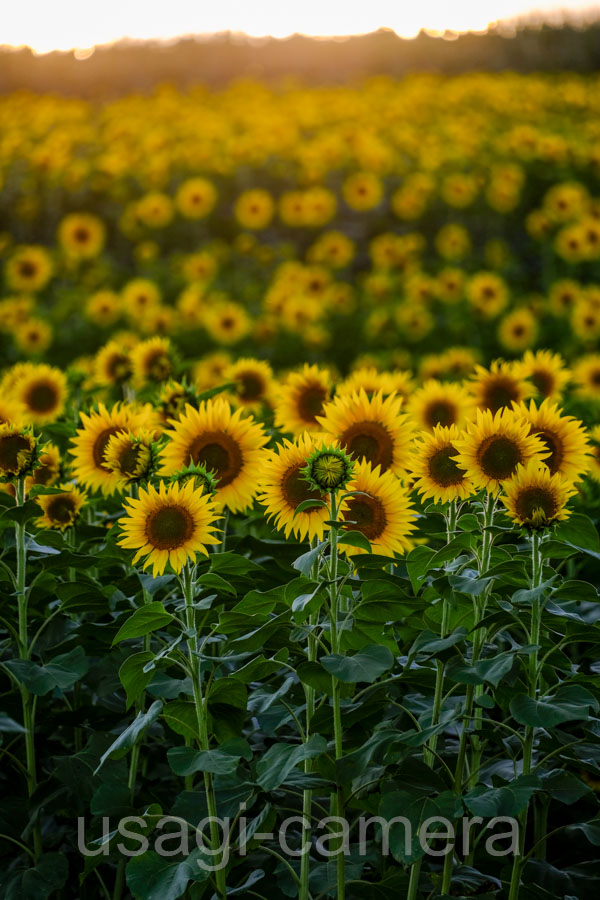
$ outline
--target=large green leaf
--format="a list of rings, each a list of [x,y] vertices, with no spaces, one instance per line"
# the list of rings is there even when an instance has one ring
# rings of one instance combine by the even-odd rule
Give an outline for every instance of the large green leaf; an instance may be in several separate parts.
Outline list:
[[[123,623],[113,641],[113,645],[127,639],[143,636],[168,625],[175,617],[166,611],[162,603],[157,601],[153,601],[139,608]]]
[[[568,685],[558,689],[552,698],[537,701],[524,694],[520,694],[510,702],[510,711],[516,721],[523,725],[535,727],[551,728],[558,724],[570,721],[585,720],[590,717],[590,709],[598,710],[598,702],[595,698],[587,689],[580,685]]]
[[[4,665],[9,669],[16,679],[32,693],[38,696],[42,696],[57,688],[63,691],[69,690],[87,673],[89,666],[89,661],[82,647],[78,646],[68,653],[60,655],[44,665],[38,665],[30,660],[15,659],[6,661]]]
[[[110,746],[102,756],[99,764],[95,771],[96,774],[108,758],[119,758],[125,755],[143,735],[153,722],[157,720],[161,713],[163,706],[162,700],[155,700],[146,712],[140,712],[133,721],[118,737]]]
[[[308,741],[299,745],[280,743],[271,746],[256,765],[257,783],[266,791],[274,790],[286,781],[286,779],[297,765],[304,760],[318,756],[327,751],[327,744],[324,738],[314,733]]]
[[[352,656],[346,656],[338,654],[322,657],[320,663],[328,672],[340,681],[348,683],[366,682],[371,684],[382,674],[394,665],[394,656],[386,646],[378,645],[368,645]]]
[[[126,873],[126,882],[133,896],[138,900],[176,900],[183,895],[190,881],[206,881],[210,875],[208,868],[204,868],[198,863],[202,861],[209,866],[214,864],[213,858],[196,847],[185,859],[162,856],[153,851],[148,851],[142,855],[134,857],[128,863]]]

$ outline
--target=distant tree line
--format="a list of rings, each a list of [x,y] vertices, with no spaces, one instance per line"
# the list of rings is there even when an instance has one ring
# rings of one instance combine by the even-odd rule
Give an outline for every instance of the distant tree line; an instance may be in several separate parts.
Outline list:
[[[318,39],[298,35],[285,40],[249,41],[228,33],[206,38],[187,37],[171,43],[125,41],[99,48],[87,59],[77,59],[71,51],[37,55],[27,48],[15,49],[0,46],[0,93],[21,89],[93,98],[112,97],[131,92],[148,92],[157,84],[167,82],[182,88],[201,83],[215,88],[239,77],[256,77],[273,83],[292,76],[307,84],[345,82],[379,74],[398,77],[410,72],[431,71],[453,74],[470,70],[493,71],[512,70],[521,72],[571,70],[585,74],[600,69],[600,21],[581,29],[570,25],[519,28],[513,36],[498,28],[483,34],[466,33],[452,38],[435,37],[422,32],[413,40],[401,39],[392,31],[384,30],[343,40]]]

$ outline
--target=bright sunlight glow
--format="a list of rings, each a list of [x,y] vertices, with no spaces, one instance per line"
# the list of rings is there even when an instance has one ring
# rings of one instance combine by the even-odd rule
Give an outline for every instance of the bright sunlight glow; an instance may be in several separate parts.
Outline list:
[[[482,31],[496,21],[538,12],[550,15],[564,9],[569,14],[591,9],[589,0],[542,0],[532,7],[531,0],[424,0],[414,4],[404,0],[369,0],[361,4],[338,0],[304,0],[297,4],[288,4],[279,0],[261,0],[243,3],[238,0],[219,0],[215,4],[202,0],[109,0],[91,4],[77,0],[22,0],[3,9],[1,40],[4,45],[28,46],[38,53],[91,47],[125,38],[142,39],[170,39],[189,34],[208,34],[225,31],[241,32],[253,37],[271,36],[281,38],[297,33],[318,36],[342,36],[365,33],[385,27],[404,37],[413,37],[422,29],[438,32]]]

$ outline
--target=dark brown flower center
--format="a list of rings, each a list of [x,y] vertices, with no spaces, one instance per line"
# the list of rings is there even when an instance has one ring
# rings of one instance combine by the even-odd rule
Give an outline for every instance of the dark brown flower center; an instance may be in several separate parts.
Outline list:
[[[58,495],[53,497],[47,507],[47,515],[50,520],[61,525],[69,525],[76,519],[76,506],[72,497],[68,495]]]
[[[439,486],[444,487],[461,484],[465,477],[465,473],[458,467],[457,462],[451,458],[457,454],[455,447],[449,446],[438,450],[430,457],[428,464],[428,470],[430,478]]]
[[[30,278],[34,277],[37,271],[36,265],[30,260],[22,260],[19,264],[19,273],[22,277],[26,278]]]
[[[263,395],[265,386],[263,380],[257,375],[253,373],[244,373],[238,376],[238,395],[242,400],[253,401],[259,399]]]
[[[446,426],[446,427],[456,423],[458,416],[458,410],[455,405],[447,401],[437,401],[433,402],[426,407],[424,413],[424,418],[429,427],[433,428],[437,425]]]
[[[301,503],[307,500],[316,499],[314,500],[322,499],[322,495],[317,491],[310,490],[308,482],[302,478],[300,471],[303,465],[299,463],[289,468],[285,473],[282,479],[281,486],[281,491],[286,502],[294,509]]]
[[[73,234],[74,240],[78,243],[82,244],[87,243],[90,238],[90,233],[88,229],[82,226],[80,226],[75,229]]]
[[[522,462],[522,454],[518,445],[511,438],[504,436],[491,436],[486,439],[479,448],[478,460],[482,470],[486,476],[498,480],[506,479],[513,474],[518,464]]]
[[[31,385],[24,398],[24,400],[29,410],[36,413],[48,413],[55,409],[58,403],[58,393],[55,386],[48,382],[39,381]]]
[[[25,462],[28,463],[31,458],[31,450],[30,443],[24,436],[17,434],[9,434],[0,438],[0,471],[9,472],[17,475],[24,465],[19,462],[19,453],[26,452]]]
[[[172,550],[182,547],[190,538],[194,531],[194,522],[192,517],[186,509],[175,505],[171,505],[162,507],[149,515],[146,525],[146,534],[149,543],[158,550]]]
[[[123,475],[130,476],[137,474],[137,467],[141,451],[141,447],[138,445],[128,445],[119,456],[118,463],[119,469]]]
[[[121,433],[125,430],[123,427],[116,426],[112,426],[102,430],[96,437],[92,450],[92,454],[95,466],[100,469],[106,472],[110,471],[106,466],[104,460],[104,455],[108,442],[112,436]]]
[[[520,396],[519,387],[515,381],[505,376],[498,376],[490,380],[484,387],[483,391],[482,406],[489,409],[494,413],[504,407],[509,407],[513,401],[518,401]]]
[[[312,424],[316,424],[316,417],[322,414],[323,410],[323,406],[328,396],[328,391],[324,386],[317,384],[311,384],[302,389],[297,398],[297,408],[299,416],[303,421]]]
[[[519,493],[516,502],[516,510],[520,518],[525,521],[530,521],[537,515],[539,516],[540,512],[544,514],[545,520],[550,521],[556,514],[558,510],[558,504],[556,498],[552,493],[545,489],[540,487],[531,487],[525,489]]]
[[[551,474],[555,474],[559,469],[564,457],[564,449],[563,444],[559,437],[554,433],[545,430],[539,431],[532,430],[531,434],[534,434],[543,441],[546,450],[550,452],[550,455],[544,459],[544,463],[549,469]]]
[[[542,370],[536,370],[530,374],[530,379],[541,396],[547,397],[551,395],[554,388],[555,380],[553,376],[548,371]]]
[[[144,368],[146,376],[156,381],[161,381],[167,378],[171,373],[171,362],[168,355],[162,350],[158,350],[150,353],[146,356],[144,363]]]
[[[364,421],[355,424],[346,429],[340,437],[340,444],[358,461],[366,460],[373,467],[380,465],[382,472],[388,469],[393,462],[394,448],[393,440],[387,429],[378,422],[370,421]]]
[[[192,441],[186,453],[185,463],[189,462],[190,456],[194,464],[204,464],[208,470],[214,472],[218,480],[219,489],[233,482],[242,470],[243,464],[243,459],[240,447],[230,434],[220,431],[213,432],[204,432]]]
[[[344,514],[344,520],[355,524],[348,525],[348,529],[360,531],[369,541],[373,542],[379,539],[386,529],[387,521],[384,505],[377,497],[362,497],[349,498],[348,509]]]

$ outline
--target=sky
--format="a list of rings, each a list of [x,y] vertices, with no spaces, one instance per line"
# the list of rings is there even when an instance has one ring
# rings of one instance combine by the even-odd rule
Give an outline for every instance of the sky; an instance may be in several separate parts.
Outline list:
[[[15,3],[8,2],[2,12],[1,43],[14,46],[27,45],[40,54],[54,50],[83,49],[125,38],[142,39],[170,39],[189,34],[209,34],[222,31],[242,32],[253,37],[273,36],[281,38],[297,33],[319,36],[340,36],[365,33],[384,27],[392,29],[404,37],[414,37],[422,28],[432,31],[482,30],[496,21],[538,12],[550,16],[558,10],[566,10],[572,15],[595,6],[600,10],[600,3],[594,4],[587,0],[540,0],[533,6],[531,0],[382,0],[301,0],[296,4],[280,0],[124,0],[19,0]]]

